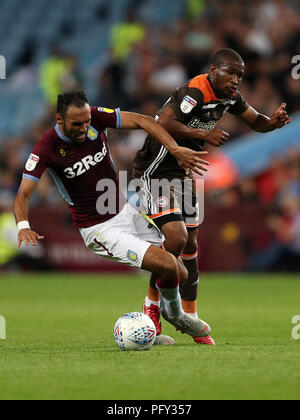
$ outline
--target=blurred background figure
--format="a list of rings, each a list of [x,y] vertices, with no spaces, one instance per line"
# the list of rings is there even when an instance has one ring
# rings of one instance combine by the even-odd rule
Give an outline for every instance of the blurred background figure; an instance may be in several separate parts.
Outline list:
[[[51,271],[52,268],[47,259],[45,251],[42,245],[40,244],[35,248],[23,246],[18,249],[17,242],[17,230],[15,220],[12,211],[12,203],[15,196],[8,190],[0,190],[0,266],[2,271],[9,271],[11,272],[27,270],[42,271]]]
[[[271,115],[281,102],[286,102],[288,114],[293,114],[293,122],[278,135],[274,133],[255,135],[244,124],[227,114],[218,127],[230,132],[230,143],[221,149],[209,148],[209,159],[213,162],[206,180],[205,205],[205,216],[199,237],[200,254],[199,263],[201,270],[218,271],[299,270],[299,222],[300,78],[292,78],[292,57],[300,54],[300,2],[295,0],[256,0],[252,2],[212,0],[87,0],[83,3],[78,0],[27,0],[25,11],[20,0],[13,0],[0,3],[0,54],[6,58],[7,79],[0,82],[0,191],[15,195],[25,162],[34,144],[45,130],[53,127],[56,100],[59,93],[77,88],[86,89],[91,105],[120,108],[154,116],[176,88],[198,74],[207,72],[210,56],[219,48],[232,48],[238,51],[245,60],[246,72],[241,91],[250,103],[261,112]],[[51,180],[45,175],[34,198],[33,210],[38,229],[46,235],[45,250],[49,265],[62,270],[106,270],[112,267],[89,259],[80,245],[80,238],[71,233],[70,221],[67,210],[62,206]],[[111,132],[110,136],[113,158],[118,169],[130,171],[132,160],[136,152],[143,144],[145,136],[144,132],[120,133]],[[3,229],[14,223],[6,206],[0,209],[2,240],[7,237]],[[6,267],[6,259],[18,252],[12,244],[2,249],[0,267]]]
[[[77,67],[77,57],[74,55],[70,56],[63,54],[58,47],[54,47],[49,58],[47,58],[41,63],[39,71],[40,75],[40,85],[46,101],[54,110],[57,102],[57,97],[60,93],[82,88],[83,83]]]
[[[18,251],[16,237],[17,239],[17,231],[15,222],[14,217],[11,211],[11,207],[13,196],[9,191],[2,190],[0,193],[0,265],[3,268],[7,267],[11,262],[15,259],[19,252]]]
[[[138,20],[134,9],[128,9],[125,14],[125,17],[123,21],[122,20],[114,24],[111,29],[110,36],[110,40],[112,51],[112,57],[113,61],[121,63],[127,61],[132,49],[135,44],[142,42],[146,34],[146,29],[143,23]]]
[[[45,98],[48,103],[54,107],[57,99],[57,95],[62,92],[62,80],[65,76],[69,70],[69,64],[66,57],[64,57],[62,53],[57,48],[53,48],[50,57],[45,59],[40,66],[40,84]]]

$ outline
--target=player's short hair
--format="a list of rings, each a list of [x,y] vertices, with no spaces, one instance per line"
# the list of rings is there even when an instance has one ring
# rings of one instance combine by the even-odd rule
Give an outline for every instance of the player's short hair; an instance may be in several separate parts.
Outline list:
[[[80,91],[77,91],[69,92],[58,95],[57,104],[57,113],[61,115],[61,116],[65,116],[66,113],[69,107],[69,106],[73,105],[79,108],[83,107],[88,101],[87,97],[84,91],[78,90]]]
[[[218,50],[212,57],[210,63],[211,64],[215,66],[218,66],[226,64],[230,62],[230,63],[234,62],[235,63],[244,64],[244,61],[242,57],[235,50],[227,48],[223,48],[225,49]]]

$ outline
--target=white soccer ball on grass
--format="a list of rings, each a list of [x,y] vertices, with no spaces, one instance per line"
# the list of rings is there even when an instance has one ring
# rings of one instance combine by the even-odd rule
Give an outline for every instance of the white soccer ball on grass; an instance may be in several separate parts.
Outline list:
[[[124,351],[127,350],[141,351],[142,350],[149,350],[152,346],[156,338],[156,329],[154,324],[152,320],[146,315],[142,313],[138,312],[132,312],[124,315],[119,318],[114,327],[114,340],[119,348]]]

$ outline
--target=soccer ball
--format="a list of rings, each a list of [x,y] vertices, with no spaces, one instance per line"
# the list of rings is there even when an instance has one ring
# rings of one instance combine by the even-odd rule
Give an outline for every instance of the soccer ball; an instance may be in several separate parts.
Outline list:
[[[138,312],[132,312],[126,314],[119,318],[114,327],[114,340],[119,348],[124,351],[127,350],[133,350],[137,351],[144,350],[149,350],[152,346],[156,338],[156,329],[154,324],[152,320],[146,315],[142,313]]]

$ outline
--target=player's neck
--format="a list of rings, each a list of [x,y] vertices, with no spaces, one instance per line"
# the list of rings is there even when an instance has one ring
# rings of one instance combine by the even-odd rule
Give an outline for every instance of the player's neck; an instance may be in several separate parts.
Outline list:
[[[213,79],[210,75],[208,75],[207,79],[216,97],[216,98],[220,98],[221,100],[220,92],[215,87]]]
[[[231,99],[229,98],[224,96],[224,94],[219,90],[215,87],[215,84],[213,79],[209,74],[207,78],[207,79],[209,82],[214,93],[216,97],[216,98],[223,99]]]
[[[73,144],[74,142],[66,136],[65,135],[62,125],[61,125],[57,123],[55,127],[55,129],[59,137],[63,140],[68,143],[72,143]]]

